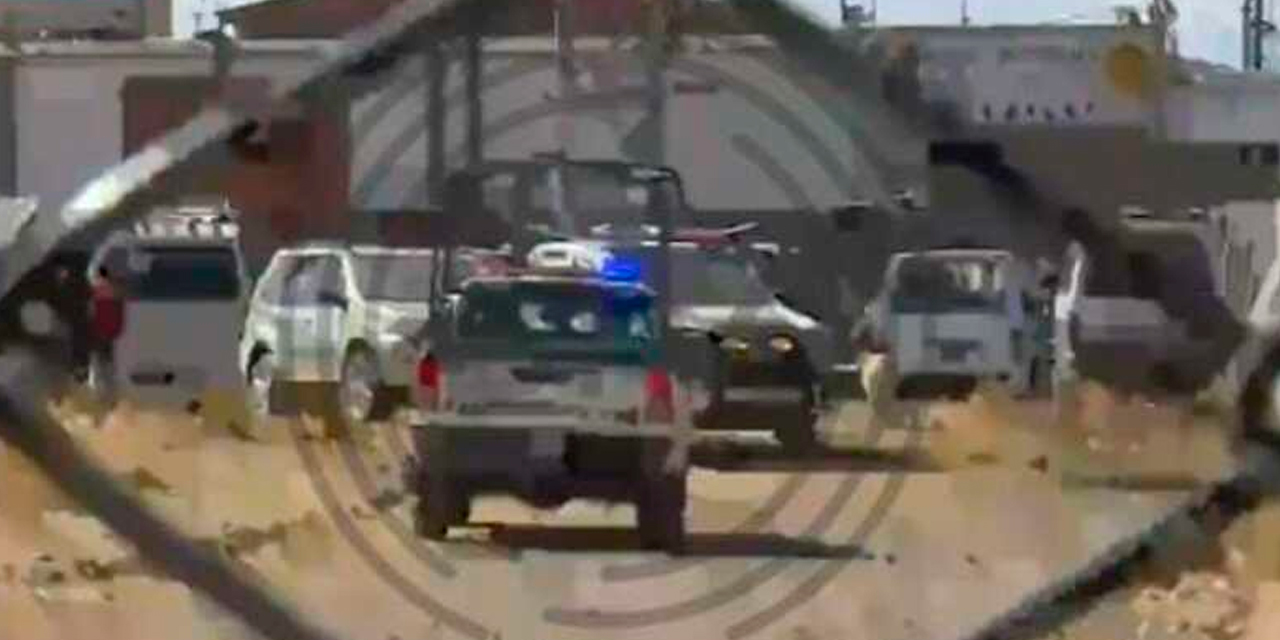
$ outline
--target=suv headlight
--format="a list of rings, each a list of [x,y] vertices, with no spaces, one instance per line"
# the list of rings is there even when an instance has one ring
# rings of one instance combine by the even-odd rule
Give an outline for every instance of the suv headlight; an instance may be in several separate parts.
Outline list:
[[[727,351],[736,352],[744,352],[750,350],[750,342],[742,338],[736,337],[726,337],[720,341],[721,348]]]
[[[770,349],[774,352],[780,354],[789,354],[797,350],[798,346],[794,338],[786,335],[776,335],[769,338],[768,343]]]

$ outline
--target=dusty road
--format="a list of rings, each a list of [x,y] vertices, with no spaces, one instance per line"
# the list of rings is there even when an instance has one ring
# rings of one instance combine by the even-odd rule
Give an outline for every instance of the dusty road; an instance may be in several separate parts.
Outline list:
[[[879,428],[860,404],[846,405],[826,422],[829,449],[807,460],[788,459],[755,434],[729,434],[729,442],[701,447],[690,486],[690,555],[677,559],[638,550],[631,508],[574,502],[555,513],[536,512],[508,499],[482,498],[472,513],[478,526],[457,532],[449,545],[428,543],[413,537],[398,476],[408,444],[405,426],[389,424],[355,441],[319,440],[314,424],[281,421],[268,443],[246,442],[190,417],[120,411],[98,428],[69,416],[66,427],[157,510],[197,539],[218,545],[290,602],[347,638],[817,638],[946,638],[983,623],[1032,589],[1160,514],[1232,464],[1219,430],[1204,420],[1182,420],[1157,407],[1140,416],[1099,409],[1096,431],[1060,433],[1048,429],[1045,404],[980,399],[967,405],[936,407],[920,429]],[[102,638],[244,638],[248,633],[185,588],[139,566],[133,553],[68,504],[11,453],[0,462],[7,494],[0,523],[0,637],[59,640]],[[1146,480],[1108,488],[1081,479],[1118,475]]]

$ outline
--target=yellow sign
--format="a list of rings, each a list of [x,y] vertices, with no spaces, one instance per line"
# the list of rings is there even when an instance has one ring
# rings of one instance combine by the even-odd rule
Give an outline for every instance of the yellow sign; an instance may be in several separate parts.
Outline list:
[[[1136,98],[1145,97],[1150,89],[1154,67],[1150,58],[1142,48],[1132,44],[1123,44],[1110,50],[1105,58],[1105,67],[1108,78],[1118,92]]]

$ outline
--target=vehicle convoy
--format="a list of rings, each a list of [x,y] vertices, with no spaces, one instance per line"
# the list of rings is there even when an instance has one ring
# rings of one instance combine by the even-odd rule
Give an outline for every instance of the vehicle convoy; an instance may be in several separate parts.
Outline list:
[[[289,412],[308,402],[295,392],[309,387],[320,390],[316,398],[322,411],[340,429],[357,427],[367,422],[384,419],[407,399],[407,392],[414,379],[422,331],[429,318],[430,277],[436,265],[432,249],[313,243],[282,249],[273,256],[253,292],[239,346],[239,370],[245,375],[249,407],[260,422],[273,413]],[[485,266],[488,254],[459,252],[453,262],[453,277],[464,278]]]
[[[683,545],[686,481],[698,385],[668,366],[662,297],[639,279],[639,268],[571,243],[530,253],[527,272],[468,279],[455,294],[434,296],[441,310],[429,328],[430,344],[417,366],[417,400],[420,413],[414,432],[415,457],[407,466],[406,484],[420,497],[414,514],[418,533],[432,539],[445,539],[450,527],[467,523],[472,498],[488,493],[512,494],[541,509],[558,506],[575,497],[635,503],[640,534],[645,545],[676,551]]]
[[[799,450],[816,444],[815,426],[821,401],[821,373],[829,367],[832,340],[828,330],[812,318],[790,307],[762,281],[758,269],[758,248],[732,239],[737,228],[724,230],[686,229],[674,231],[670,251],[672,280],[670,322],[673,330],[685,336],[700,336],[714,345],[712,362],[704,373],[710,402],[696,417],[700,429],[771,430],[782,445]],[[598,228],[594,238],[572,242],[640,266],[650,265],[659,248],[649,232],[630,236]],[[535,253],[559,246],[553,244],[536,247]]]
[[[870,351],[889,354],[898,380],[895,395],[900,398],[967,397],[981,381],[994,381],[1007,385],[1016,396],[1030,394],[1047,368],[1044,349],[1040,348],[1043,318],[1035,296],[1036,285],[1029,267],[1007,251],[992,249],[952,248],[894,254],[890,259],[882,291],[869,307],[866,324]]]
[[[250,286],[239,242],[238,226],[231,220],[234,212],[200,207],[181,207],[160,210],[128,230],[117,231],[100,246],[88,263],[89,280],[109,279],[112,291],[97,288],[89,315],[98,349],[89,367],[89,389],[109,405],[121,399],[154,406],[195,408],[205,403],[211,394],[237,397],[242,389],[234,352]]]

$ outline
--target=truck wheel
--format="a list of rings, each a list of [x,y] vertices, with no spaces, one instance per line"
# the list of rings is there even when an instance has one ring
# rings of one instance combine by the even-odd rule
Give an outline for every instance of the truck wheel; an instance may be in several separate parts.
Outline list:
[[[817,417],[815,400],[812,390],[806,388],[803,402],[796,408],[795,415],[775,429],[775,437],[785,449],[795,452],[803,452],[811,450],[817,443],[816,429]]]
[[[1239,401],[1240,409],[1241,427],[1243,434],[1247,439],[1274,445],[1280,443],[1280,354],[1272,354],[1248,381]]]
[[[449,527],[466,524],[470,516],[470,500],[457,483],[446,476],[428,474],[421,485],[414,514],[415,529],[420,536],[433,540],[446,540]]]
[[[673,554],[678,553],[683,549],[685,536],[684,514],[687,500],[687,484],[684,476],[662,475],[645,479],[637,504],[637,523],[642,542],[647,549],[663,549]]]

